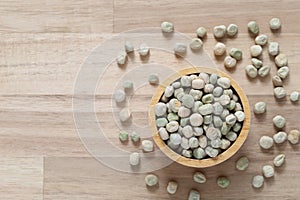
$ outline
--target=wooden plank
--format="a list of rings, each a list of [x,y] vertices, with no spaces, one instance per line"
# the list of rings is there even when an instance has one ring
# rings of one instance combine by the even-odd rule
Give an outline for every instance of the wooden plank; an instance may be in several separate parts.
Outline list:
[[[42,1],[36,0],[30,2],[13,0],[14,1],[2,1],[0,4],[0,19],[1,23],[0,28],[0,33],[54,33],[58,32],[63,33],[93,33],[106,32],[111,33],[113,26],[113,2],[104,0],[98,1],[80,1],[78,0],[74,1],[70,0],[62,2],[58,0],[51,1],[43,0]]]
[[[43,158],[41,157],[29,158],[31,157],[24,158],[18,157],[20,158],[14,157],[5,157],[1,156],[0,159],[0,195],[2,199],[11,200],[19,199],[30,200],[43,200],[43,176],[44,171],[43,166],[44,168]]]

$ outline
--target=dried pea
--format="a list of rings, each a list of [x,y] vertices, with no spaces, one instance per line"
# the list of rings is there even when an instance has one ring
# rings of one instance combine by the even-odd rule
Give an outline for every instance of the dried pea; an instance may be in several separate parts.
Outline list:
[[[286,92],[284,88],[282,87],[275,87],[274,90],[274,95],[277,99],[281,99],[285,97],[286,97]]]
[[[262,47],[259,45],[254,45],[250,47],[250,53],[252,57],[257,57],[261,55],[262,53]]]
[[[252,65],[258,69],[262,67],[263,66],[263,62],[260,60],[256,58],[252,58],[251,61]]]
[[[273,177],[274,175],[274,168],[270,165],[266,165],[264,166],[263,167],[263,173],[264,177],[269,178]]]
[[[258,75],[261,77],[267,77],[265,76],[269,75],[271,68],[270,66],[265,66],[261,67],[258,71]]]
[[[284,127],[286,123],[286,121],[284,117],[280,115],[276,115],[273,119],[273,122],[274,126],[280,129]]]
[[[202,38],[206,36],[207,32],[206,28],[204,27],[199,27],[196,31],[198,37]]]
[[[299,101],[299,92],[295,91],[293,91],[290,95],[290,99],[292,102],[296,102]]]
[[[281,28],[281,22],[279,18],[272,18],[269,22],[270,29],[273,30],[277,30]]]
[[[277,56],[279,53],[279,46],[278,42],[270,42],[268,48],[268,53],[273,56]]]
[[[283,86],[283,83],[280,77],[276,75],[275,74],[272,78],[272,82],[275,87],[278,87]]]
[[[140,159],[139,153],[135,152],[133,153],[131,153],[130,156],[129,161],[130,165],[135,166],[139,165]]]
[[[174,32],[174,24],[170,22],[165,22],[167,21],[161,23],[161,28],[162,32],[169,33]]]
[[[150,140],[143,140],[142,143],[142,147],[144,152],[152,152],[154,150],[154,146],[152,141]]]
[[[264,149],[270,149],[273,145],[274,143],[273,138],[272,138],[268,136],[262,136],[259,141],[259,145]]]
[[[159,84],[159,78],[157,74],[150,74],[148,78],[148,81],[151,85],[155,85]]]
[[[244,157],[239,158],[236,163],[236,169],[241,170],[239,171],[243,171],[247,169],[249,165],[249,159],[247,157],[243,156]]]
[[[130,109],[126,108],[124,108],[120,111],[119,116],[121,122],[125,122],[129,120],[131,117],[131,113]]]
[[[288,76],[289,72],[289,68],[286,66],[282,66],[284,67],[279,68],[277,72],[277,75],[282,79],[284,79]]]
[[[279,132],[273,135],[273,139],[276,144],[280,144],[285,142],[287,139],[287,133],[282,131]]]
[[[222,188],[224,189],[228,187],[230,185],[230,181],[227,177],[223,176],[222,177],[218,177],[217,180],[217,185]]]
[[[236,48],[232,48],[230,51],[230,56],[231,56],[237,60],[238,61],[240,61],[242,59],[242,55],[243,55],[241,50]]]
[[[237,60],[236,59],[231,57],[232,56],[226,56],[224,60],[224,64],[226,68],[231,69],[235,67],[237,63]]]
[[[124,65],[125,64],[127,60],[127,56],[126,52],[123,52],[119,54],[116,59],[118,65]]]
[[[200,200],[200,194],[197,190],[193,189],[189,192],[189,195],[188,200]]]
[[[267,44],[268,40],[268,36],[264,34],[260,34],[262,35],[258,35],[255,39],[255,43],[258,45],[265,46],[263,45]]]
[[[236,35],[238,31],[238,26],[235,24],[229,24],[226,31],[228,36],[232,37]]]
[[[214,47],[214,52],[215,56],[222,56],[226,51],[226,45],[224,43],[218,42]]]
[[[264,182],[264,177],[260,175],[257,175],[253,177],[252,182],[252,186],[255,188],[261,188],[263,186]]]
[[[178,183],[175,181],[169,181],[167,187],[167,192],[170,194],[175,194],[177,190],[178,186]]]
[[[273,160],[273,162],[274,166],[279,167],[283,165],[285,161],[285,154],[280,154],[276,156]]]
[[[197,183],[201,183],[201,184],[206,182],[206,178],[204,174],[201,172],[195,172],[193,176],[193,180]]]
[[[126,41],[124,45],[125,51],[126,53],[130,53],[134,51],[134,48],[132,44],[128,41]]]
[[[158,181],[158,177],[156,175],[152,174],[148,174],[145,178],[145,182],[147,186],[151,187],[157,185]]]
[[[119,134],[119,139],[121,142],[125,142],[128,141],[128,133],[125,131],[120,131]]]
[[[266,112],[266,103],[264,102],[258,102],[254,105],[254,109],[253,110],[255,114],[262,114]]]
[[[214,37],[218,39],[223,38],[225,36],[226,30],[226,26],[224,25],[218,25],[220,26],[215,26],[213,30]]]
[[[299,143],[300,133],[300,131],[296,129],[292,130],[291,130],[288,135],[288,141],[292,144],[294,145]]]
[[[139,48],[138,51],[139,55],[143,57],[148,55],[150,51],[150,49],[147,45],[147,44],[142,43]]]
[[[245,71],[247,75],[251,78],[256,78],[258,74],[258,72],[257,68],[252,65],[248,65],[245,67]]]
[[[255,35],[258,35],[259,31],[259,26],[256,21],[250,21],[247,26],[248,26],[248,28],[249,32]]]
[[[190,44],[190,48],[193,50],[197,50],[201,49],[201,48],[203,44],[204,43],[200,40],[202,39],[197,38],[193,38]]]
[[[180,56],[184,56],[186,54],[187,48],[185,44],[183,43],[176,43],[174,49],[174,51],[175,55]]]
[[[275,58],[275,62],[276,66],[280,68],[280,67],[287,66],[288,64],[288,60],[286,56],[287,55],[280,53],[282,54],[278,54]]]

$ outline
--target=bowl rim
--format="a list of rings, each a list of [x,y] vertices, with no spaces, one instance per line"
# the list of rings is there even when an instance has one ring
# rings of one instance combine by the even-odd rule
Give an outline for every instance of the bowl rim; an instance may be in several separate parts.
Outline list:
[[[171,159],[176,162],[189,167],[204,168],[214,166],[221,163],[225,161],[231,157],[239,150],[246,140],[249,133],[250,127],[251,115],[249,102],[247,96],[237,82],[230,76],[224,72],[220,70],[215,68],[201,67],[191,67],[193,68],[188,68],[178,71],[167,78],[159,85],[151,100],[149,111],[149,123],[151,130],[153,139],[156,144],[163,153]],[[210,158],[199,160],[195,159],[187,158],[177,153],[167,146],[167,145],[160,137],[156,126],[156,122],[154,110],[155,105],[158,103],[161,97],[164,92],[166,87],[183,76],[186,75],[200,73],[203,72],[210,74],[214,73],[221,77],[226,77],[230,79],[231,85],[239,97],[243,107],[245,115],[243,125],[235,142],[226,150],[214,158]]]

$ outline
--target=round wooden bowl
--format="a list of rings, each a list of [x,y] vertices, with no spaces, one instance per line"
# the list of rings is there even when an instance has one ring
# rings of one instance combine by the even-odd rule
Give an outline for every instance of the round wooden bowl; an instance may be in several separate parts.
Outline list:
[[[176,162],[186,166],[198,168],[204,168],[214,166],[225,161],[235,154],[241,147],[245,141],[248,135],[250,127],[250,120],[251,116],[249,104],[247,97],[241,88],[230,76],[223,72],[216,69],[211,68],[199,67],[193,67],[195,68],[190,68],[179,71],[172,75],[161,83],[158,87],[155,94],[153,96],[150,104],[149,115],[149,123],[153,134],[153,138],[155,142],[162,152],[163,152],[170,158]],[[191,74],[199,73],[201,72],[205,72],[209,74],[215,73],[219,76],[229,78],[231,81],[231,85],[239,97],[245,114],[245,118],[242,127],[236,140],[228,149],[214,158],[201,159],[201,160],[187,158],[182,156],[170,149],[164,141],[160,137],[156,125],[156,117],[154,111],[154,107],[159,101],[164,92],[166,87],[183,76]]]

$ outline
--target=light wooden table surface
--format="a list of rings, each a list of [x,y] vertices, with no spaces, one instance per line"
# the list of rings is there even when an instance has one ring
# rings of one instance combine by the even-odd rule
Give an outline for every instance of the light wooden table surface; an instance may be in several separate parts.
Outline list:
[[[294,90],[300,90],[300,44],[300,27],[298,23],[300,16],[300,2],[296,0],[236,1],[227,0],[205,1],[194,0],[184,1],[169,0],[165,1],[120,0],[108,1],[71,1],[47,0],[17,1],[0,1],[0,103],[0,199],[46,200],[89,199],[186,199],[190,189],[195,188],[200,191],[203,199],[299,199],[300,191],[299,145],[292,146],[288,143],[273,148],[269,151],[263,153],[257,144],[261,135],[273,135],[275,131],[272,125],[272,117],[280,112],[287,120],[286,131],[299,127],[299,104],[291,104],[288,98],[280,102],[274,100],[270,78],[251,81],[246,78],[243,67],[250,63],[249,48],[253,43],[247,32],[246,25],[249,20],[257,20],[263,33],[269,34],[271,40],[280,42],[280,50],[288,56],[291,74],[284,84],[288,94]],[[244,59],[240,62],[234,72],[227,72],[239,83],[246,93],[251,105],[260,100],[268,102],[268,112],[259,119],[252,114],[251,131],[245,144],[237,154],[219,166],[201,170],[208,176],[208,183],[201,185],[192,182],[192,174],[196,169],[184,167],[175,163],[154,172],[160,179],[159,187],[149,191],[144,185],[144,174],[123,173],[105,166],[96,160],[87,151],[79,138],[73,118],[72,97],[77,74],[85,60],[96,46],[108,40],[114,34],[142,27],[158,27],[162,21],[173,21],[178,31],[193,37],[197,26],[207,26],[209,34],[204,44],[204,49],[209,55],[220,70],[226,71],[221,60],[215,59],[211,51],[216,41],[211,34],[214,25],[235,23],[240,27],[238,37],[224,41],[229,48],[234,47],[241,48],[244,52]],[[111,88],[115,86],[118,75],[140,66],[142,62],[137,58],[129,62],[124,71],[113,63],[109,67],[112,71],[105,76],[103,84],[98,86],[96,92],[95,104],[98,120],[106,126],[105,132],[112,143],[129,151],[140,150],[140,146],[120,145],[117,139],[118,129],[110,118],[112,114],[108,108],[112,92]],[[266,181],[263,189],[255,190],[250,186],[253,175],[260,174],[262,165],[272,162],[273,157],[280,152],[286,153],[286,164],[276,171],[275,177]],[[136,92],[131,101],[136,123],[147,125],[147,105],[155,88],[146,86]],[[148,63],[163,63],[175,69],[182,69],[190,66],[183,60],[179,60],[167,53],[153,50]],[[234,162],[240,155],[247,155],[252,162],[246,172],[239,172],[234,169]],[[279,17],[283,25],[280,33],[271,33],[268,27],[268,21],[273,17]],[[170,196],[165,192],[166,182],[171,179],[177,180],[180,185],[176,195]],[[225,190],[216,187],[216,178],[220,175],[227,175],[232,182],[229,188]],[[265,50],[264,62],[272,66],[271,74],[275,74],[275,67]]]

